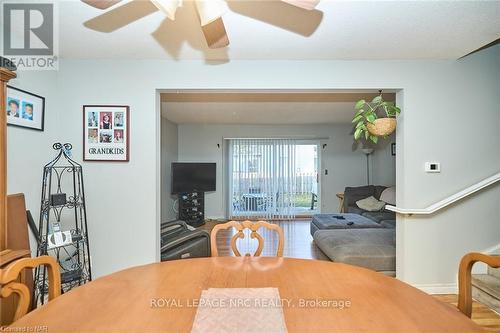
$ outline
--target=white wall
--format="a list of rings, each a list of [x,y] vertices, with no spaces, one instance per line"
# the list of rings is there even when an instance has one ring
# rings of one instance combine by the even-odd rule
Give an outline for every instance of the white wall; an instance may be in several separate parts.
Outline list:
[[[231,125],[203,124],[179,124],[179,161],[188,162],[217,162],[217,191],[206,194],[206,216],[210,218],[225,218],[226,202],[224,175],[224,170],[227,166],[223,157],[224,138],[244,137],[248,138],[253,137],[324,138],[320,144],[327,144],[326,148],[321,150],[321,181],[322,187],[321,196],[322,212],[338,212],[338,199],[335,194],[343,191],[346,186],[353,186],[366,185],[366,171],[365,156],[359,151],[352,151],[353,140],[351,135],[352,125]],[[328,176],[324,174],[324,169],[328,169]]]
[[[171,195],[171,163],[177,161],[178,157],[178,126],[165,118],[161,118],[161,181],[161,221],[163,222],[176,219],[177,215],[174,211],[173,208],[175,197]]]
[[[380,140],[375,147],[374,152],[370,156],[370,168],[371,174],[370,178],[372,184],[376,185],[380,185],[389,186],[396,185],[396,157],[392,155],[391,148],[391,144],[396,142],[396,136],[393,134],[386,139]]]
[[[37,72],[29,72],[18,73],[18,78],[12,80],[7,84],[46,98],[45,111],[45,128],[44,132],[11,126],[7,126],[8,144],[8,177],[7,190],[9,194],[25,193],[26,207],[30,210],[37,225],[39,217],[43,166],[52,160],[55,155],[51,145],[54,143],[59,122],[56,82],[57,75],[53,72]],[[36,254],[37,246],[35,239],[29,230],[32,254]]]
[[[89,224],[95,276],[131,266],[158,260],[158,222],[160,218],[160,202],[155,197],[159,186],[160,150],[159,109],[155,89],[405,89],[397,98],[403,108],[397,132],[398,205],[410,208],[424,207],[497,172],[500,167],[500,150],[499,129],[496,121],[500,99],[500,45],[458,61],[235,61],[220,65],[211,65],[196,61],[174,62],[167,61],[63,60],[56,78],[57,92],[51,103],[57,108],[61,121],[53,126],[54,137],[76,144],[75,157],[81,159],[82,104],[126,104],[131,106],[131,161],[127,163],[85,163]],[[416,285],[445,285],[455,283],[459,258],[468,251],[486,249],[500,242],[500,230],[497,219],[492,218],[492,210],[497,208],[500,187],[497,185],[489,190],[455,205],[448,211],[423,219],[399,217],[398,222],[398,277]],[[442,174],[426,174],[423,169],[424,162],[437,159],[442,165]],[[37,86],[39,91],[52,84],[46,80],[26,78],[19,86]],[[26,171],[18,163],[10,165],[10,178],[24,177]],[[32,154],[34,150],[25,145],[17,153]]]
[[[404,172],[398,180],[398,185],[402,192],[398,205],[407,208],[424,208],[477,182],[500,171],[500,131],[496,121],[500,99],[500,47],[497,46],[458,61],[433,63],[422,67],[420,73],[406,73],[403,107],[405,113],[399,125],[397,168],[403,168],[398,163],[404,160]],[[446,292],[456,290],[457,271],[460,258],[468,251],[483,251],[500,243],[500,229],[497,211],[500,188],[499,184],[452,206],[446,210],[426,218],[408,217],[400,220],[398,225],[403,248],[398,259],[399,278],[428,290],[439,290]],[[442,173],[437,174],[424,173],[424,164],[427,160],[441,162]],[[418,271],[413,265],[419,266]]]

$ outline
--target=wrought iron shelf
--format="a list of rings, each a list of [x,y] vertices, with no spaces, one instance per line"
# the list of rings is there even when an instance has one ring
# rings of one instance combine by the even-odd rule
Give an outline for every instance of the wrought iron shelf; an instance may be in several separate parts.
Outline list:
[[[87,239],[85,235],[75,229],[71,229],[72,242],[63,245],[51,247],[48,247],[46,238],[44,235],[41,240],[40,245],[43,249],[46,245],[47,247],[47,251],[56,250],[60,248],[73,246],[77,246],[80,243],[85,243]]]
[[[44,166],[43,171],[41,204],[38,234],[38,255],[49,255],[55,257],[59,264],[61,272],[61,284],[63,293],[92,280],[89,243],[82,166],[71,158],[72,145],[56,143],[52,146],[57,152],[56,157]],[[48,292],[48,276],[46,267],[39,267],[35,270],[34,293],[33,298],[36,304],[42,304],[47,300]],[[71,232],[71,242],[57,246],[49,247],[49,238],[54,230],[60,230],[66,228]],[[67,210],[70,214],[65,213]]]
[[[53,209],[57,209],[66,208],[70,209],[83,207],[84,203],[82,202],[76,202],[78,203],[73,202],[69,202],[65,204],[57,205],[52,205],[47,201],[46,201],[43,206],[44,207],[52,208]]]
[[[64,293],[70,290],[75,286],[84,284],[90,281],[90,278],[85,274],[81,268],[78,268],[73,270],[67,271],[61,273],[61,287]],[[39,282],[36,289],[41,294],[48,295],[48,284]]]
[[[68,271],[61,273],[61,284],[66,284],[81,280],[83,272],[81,268],[79,268],[74,270]]]

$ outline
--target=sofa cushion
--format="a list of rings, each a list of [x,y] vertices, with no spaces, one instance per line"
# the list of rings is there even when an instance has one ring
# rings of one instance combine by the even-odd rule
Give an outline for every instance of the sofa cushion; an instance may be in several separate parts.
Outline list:
[[[332,229],[348,229],[371,228],[382,228],[384,227],[368,218],[355,214],[341,213],[343,214],[316,214],[313,216],[310,228],[311,235],[314,235],[315,232],[319,230]]]
[[[350,206],[348,207],[347,208],[346,213],[351,213],[361,215],[365,212],[364,210],[359,208],[360,207]]]
[[[380,225],[386,228],[389,228],[394,229],[396,226],[396,220],[384,220],[380,222]]]
[[[371,185],[367,186],[353,187],[346,187],[344,191],[344,206],[347,211],[347,207],[352,206],[356,206],[356,201],[366,198],[370,196],[373,196],[375,192],[375,186]]]
[[[379,211],[381,212],[365,212],[361,215],[372,220],[378,223],[379,223],[384,220],[395,220],[395,212],[383,211]]]
[[[388,187],[382,192],[380,196],[380,200],[386,202],[387,204],[394,205],[396,204],[396,188],[394,187]]]
[[[386,186],[376,185],[378,186],[374,186],[374,194],[373,194],[376,199],[380,200],[380,197],[383,192],[387,187]]]
[[[385,205],[385,202],[377,200],[375,197],[371,196],[370,197],[363,199],[357,201],[356,204],[358,207],[366,211],[372,212],[376,211],[380,211]]]
[[[387,229],[365,229],[335,230],[319,230],[314,235],[314,239],[317,246],[333,261],[364,267],[377,271],[395,271],[395,229]]]

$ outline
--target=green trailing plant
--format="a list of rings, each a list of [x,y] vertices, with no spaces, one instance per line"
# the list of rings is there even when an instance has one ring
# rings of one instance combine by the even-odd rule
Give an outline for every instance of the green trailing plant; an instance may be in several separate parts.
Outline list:
[[[379,118],[378,114],[385,114],[387,118],[394,118],[401,113],[401,109],[394,104],[394,102],[390,102],[384,101],[381,94],[377,96],[370,102],[364,100],[360,100],[356,103],[355,108],[356,112],[351,123],[355,124],[354,139],[358,140],[363,138],[367,141],[371,141],[376,144],[378,141],[379,137],[370,133],[368,128],[368,124],[372,124]]]

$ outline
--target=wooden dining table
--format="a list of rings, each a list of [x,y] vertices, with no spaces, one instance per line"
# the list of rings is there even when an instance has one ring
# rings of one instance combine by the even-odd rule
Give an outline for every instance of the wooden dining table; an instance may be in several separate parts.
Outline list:
[[[113,273],[76,288],[40,307],[15,322],[12,326],[26,331],[65,332],[187,332],[191,330],[202,290],[210,288],[255,288],[274,287],[279,290],[286,327],[289,332],[482,332],[481,328],[451,305],[446,304],[403,282],[366,269],[343,264],[323,261],[273,257],[214,257],[171,261],[140,266]]]

